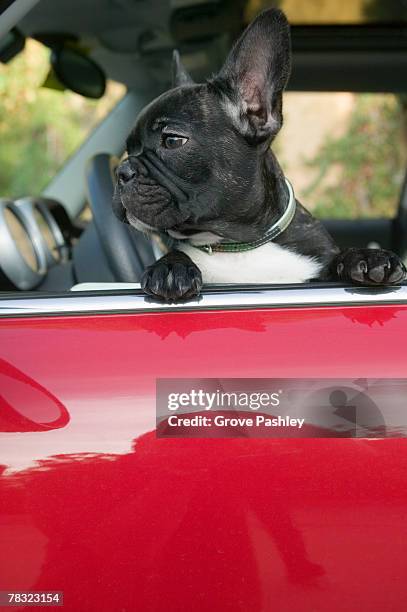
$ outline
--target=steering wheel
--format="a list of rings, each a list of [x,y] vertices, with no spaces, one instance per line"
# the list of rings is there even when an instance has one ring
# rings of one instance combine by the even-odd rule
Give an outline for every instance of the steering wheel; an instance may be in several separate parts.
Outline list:
[[[393,232],[394,250],[404,259],[407,255],[407,171],[406,173],[402,188],[397,215],[393,221]]]
[[[112,202],[114,187],[114,173],[115,159],[107,153],[99,153],[89,160],[86,170],[86,183],[89,203],[92,210],[94,224],[102,247],[116,281],[121,282],[139,282],[144,269],[156,260],[151,241],[140,232],[128,225],[119,221],[114,214],[112,207]]]

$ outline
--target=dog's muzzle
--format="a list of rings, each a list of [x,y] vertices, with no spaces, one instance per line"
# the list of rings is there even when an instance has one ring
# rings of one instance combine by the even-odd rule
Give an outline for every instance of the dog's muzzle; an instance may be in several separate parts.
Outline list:
[[[128,221],[134,225],[137,220],[159,229],[166,230],[187,220],[190,213],[189,205],[191,192],[184,180],[174,175],[152,151],[144,151],[137,155],[129,155],[118,167],[116,171],[117,182],[113,205],[114,213],[123,221]]]
[[[132,167],[128,158],[119,165],[116,171],[116,177],[120,185],[124,185],[133,179],[137,175],[135,168]]]

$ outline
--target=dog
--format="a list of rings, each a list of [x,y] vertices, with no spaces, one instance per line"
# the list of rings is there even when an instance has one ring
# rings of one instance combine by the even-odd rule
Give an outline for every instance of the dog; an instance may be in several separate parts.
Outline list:
[[[118,167],[112,208],[119,218],[144,232],[157,232],[173,240],[170,251],[146,270],[140,283],[144,291],[155,298],[170,302],[183,301],[199,295],[203,283],[301,283],[312,280],[337,281],[359,285],[388,285],[401,283],[406,277],[406,269],[397,255],[383,249],[351,248],[341,251],[325,229],[296,199],[291,185],[284,175],[270,146],[282,126],[282,96],[290,74],[291,55],[289,25],[285,15],[277,8],[263,12],[251,23],[234,46],[219,73],[202,84],[194,83],[182,64],[176,50],[173,59],[173,88],[161,95],[144,108],[127,140],[127,157]]]

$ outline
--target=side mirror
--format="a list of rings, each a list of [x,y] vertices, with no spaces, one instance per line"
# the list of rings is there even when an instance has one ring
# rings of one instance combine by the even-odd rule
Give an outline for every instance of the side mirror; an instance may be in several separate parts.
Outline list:
[[[90,58],[78,50],[63,46],[51,51],[51,65],[59,81],[67,88],[85,97],[90,98],[97,99],[102,97],[105,91],[106,85],[106,78],[102,69]]]

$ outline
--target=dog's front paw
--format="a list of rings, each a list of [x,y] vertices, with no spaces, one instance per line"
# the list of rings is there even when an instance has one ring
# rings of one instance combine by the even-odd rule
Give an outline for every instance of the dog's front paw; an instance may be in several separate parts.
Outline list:
[[[351,248],[340,253],[335,260],[336,272],[338,279],[347,282],[360,285],[389,285],[398,284],[406,279],[406,269],[399,257],[392,252],[380,249],[361,249]]]
[[[198,296],[202,287],[202,276],[199,269],[188,256],[181,252],[175,251],[169,253],[147,268],[142,277],[141,282],[142,289],[149,295],[164,301],[171,302],[183,301]]]

